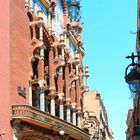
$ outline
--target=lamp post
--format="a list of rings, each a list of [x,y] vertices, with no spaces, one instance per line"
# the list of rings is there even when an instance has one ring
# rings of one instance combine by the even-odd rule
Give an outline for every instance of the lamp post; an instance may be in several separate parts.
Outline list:
[[[138,69],[140,66],[139,64],[134,62],[134,59],[140,57],[139,55],[134,55],[134,54],[133,52],[131,56],[127,56],[126,58],[128,59],[131,58],[132,59],[132,63],[127,66],[125,70],[125,80],[127,84],[128,82],[129,87],[131,92],[135,93],[139,90],[140,86],[140,74],[138,70]],[[129,72],[128,74],[128,71],[130,67],[132,67]]]
[[[138,93],[140,90],[140,73],[139,68],[140,70],[140,65],[139,63],[135,63],[134,59],[140,57],[140,55],[134,55],[134,54],[133,52],[131,56],[128,56],[126,57],[127,59],[131,58],[132,62],[132,63],[127,66],[125,70],[125,80],[127,84],[128,82],[129,87],[131,92],[137,94],[139,97],[139,93]],[[134,104],[133,122],[134,125],[133,130],[133,139],[136,140],[140,140],[140,122],[139,117],[138,119],[135,115],[135,113],[138,108],[138,106],[137,108],[135,103]],[[131,66],[131,68],[129,72],[128,71]],[[138,105],[139,107],[139,102]]]

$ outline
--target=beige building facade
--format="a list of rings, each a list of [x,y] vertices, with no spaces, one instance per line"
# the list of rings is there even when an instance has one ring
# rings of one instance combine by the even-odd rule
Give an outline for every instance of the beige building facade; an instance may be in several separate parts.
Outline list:
[[[83,109],[84,115],[83,124],[83,128],[89,132],[91,136],[91,140],[97,139],[102,140],[112,140],[113,138],[111,130],[109,129],[108,122],[107,113],[104,105],[100,95],[97,91],[88,91],[90,92],[85,92],[83,96]]]

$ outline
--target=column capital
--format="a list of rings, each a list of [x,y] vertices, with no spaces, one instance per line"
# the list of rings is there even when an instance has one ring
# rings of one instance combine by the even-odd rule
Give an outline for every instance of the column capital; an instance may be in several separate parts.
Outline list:
[[[62,92],[58,93],[59,100],[63,100],[64,94],[65,93]]]
[[[50,92],[54,92],[55,91],[55,87],[53,86],[49,88]]]
[[[55,87],[50,87],[50,95],[51,97],[55,97],[56,95],[55,91]]]
[[[75,103],[71,103],[71,105],[72,109],[76,109],[76,105],[78,105],[74,102]]]
[[[39,80],[38,83],[40,87],[44,87],[45,83],[46,83],[45,80]]]
[[[66,99],[66,105],[69,106],[71,105],[71,99],[69,98],[70,99]]]
[[[80,114],[81,112],[81,107],[77,107],[77,113]]]

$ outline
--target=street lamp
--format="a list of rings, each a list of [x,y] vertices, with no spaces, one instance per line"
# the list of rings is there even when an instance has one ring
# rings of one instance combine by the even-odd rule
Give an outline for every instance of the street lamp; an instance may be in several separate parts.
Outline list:
[[[139,73],[140,64],[134,62],[134,60],[137,56],[137,58],[140,57],[140,55],[134,55],[134,54],[133,52],[131,56],[127,56],[126,58],[128,59],[130,58],[132,59],[132,63],[127,66],[125,72],[125,80],[127,84],[128,82],[129,87],[131,92],[136,93],[140,90],[140,71]],[[135,116],[133,122],[134,123],[133,132],[133,136],[134,140],[140,140],[140,125],[139,118],[136,122],[135,118],[136,120]],[[134,106],[134,112],[137,110],[135,106],[135,103]],[[130,71],[128,74],[128,70],[131,66],[132,68],[131,67]],[[139,106],[139,103],[138,104]]]
[[[128,83],[130,91],[134,93],[137,93],[135,92],[139,91],[140,87],[140,71],[139,73],[138,69],[140,66],[139,64],[134,62],[134,60],[137,56],[137,58],[140,57],[139,55],[134,55],[134,54],[133,52],[131,56],[127,56],[126,58],[128,59],[131,58],[132,59],[132,63],[127,66],[125,70],[125,79],[126,83]],[[130,72],[129,70],[129,74],[128,71],[131,66]]]
[[[59,132],[59,133],[62,137],[65,133],[63,129],[62,128]]]

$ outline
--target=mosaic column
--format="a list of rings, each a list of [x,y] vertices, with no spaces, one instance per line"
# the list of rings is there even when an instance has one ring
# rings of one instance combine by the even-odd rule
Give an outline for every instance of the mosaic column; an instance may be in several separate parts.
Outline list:
[[[44,88],[42,86],[40,89],[40,110],[45,111],[45,97]]]
[[[75,103],[76,99],[75,97],[76,97],[75,93],[76,95],[75,86],[75,81],[73,81],[71,88],[71,93],[72,107],[72,121],[73,125],[76,125],[76,101]]]
[[[81,114],[82,113],[78,112],[77,117],[77,127],[81,128]]]
[[[60,102],[59,107],[59,115],[60,119],[64,119],[64,109],[63,96],[64,96],[63,89],[63,71],[62,66],[59,70],[59,74],[58,81],[57,82],[59,86],[58,85],[58,90],[59,104]]]
[[[45,98],[44,85],[44,80],[39,80],[38,84],[39,82],[39,87],[40,101],[40,110],[45,111]]]
[[[72,124],[76,126],[76,103],[72,103]]]
[[[32,106],[32,84],[33,83],[29,82],[29,105]]]
[[[71,121],[71,112],[70,105],[70,101],[67,100],[66,103],[66,121],[70,123]]]
[[[60,119],[64,120],[64,106],[63,99],[64,93],[63,92],[58,94],[59,100],[59,115]]]
[[[54,116],[55,116],[55,96],[54,89],[51,89],[50,92],[51,99],[50,106],[50,114]]]
[[[64,110],[63,99],[60,99],[59,111],[59,115],[60,119],[64,120]]]

